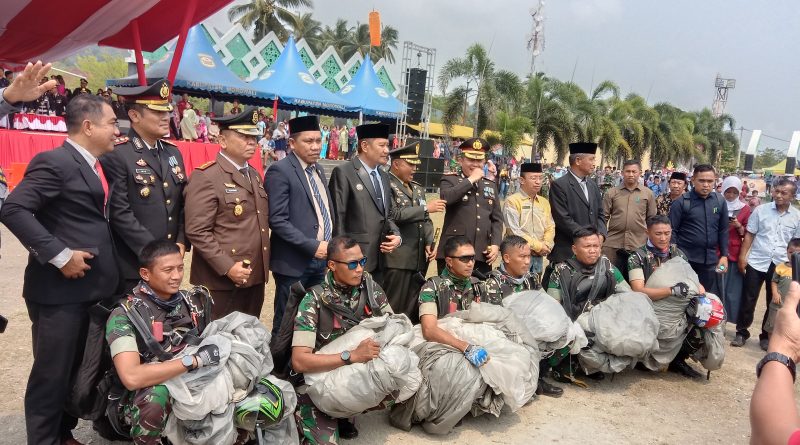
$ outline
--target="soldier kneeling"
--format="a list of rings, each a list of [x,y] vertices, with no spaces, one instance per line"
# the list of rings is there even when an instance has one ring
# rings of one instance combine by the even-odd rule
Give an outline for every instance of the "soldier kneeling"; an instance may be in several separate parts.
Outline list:
[[[346,236],[338,236],[329,241],[327,253],[327,265],[329,270],[322,284],[311,287],[300,302],[294,320],[294,331],[292,339],[291,368],[295,373],[324,372],[355,363],[365,363],[377,358],[381,347],[371,338],[364,339],[356,349],[338,354],[313,354],[319,349],[341,336],[364,319],[393,312],[383,290],[364,269],[367,259],[356,241]],[[353,422],[347,419],[335,419],[317,408],[302,386],[298,388],[298,399],[295,417],[300,435],[300,443],[311,445],[335,445],[339,443],[339,438],[350,439],[357,437],[358,433]]]
[[[140,255],[140,281],[110,314],[106,328],[106,338],[109,345],[116,373],[124,388],[112,389],[107,414],[117,433],[130,437],[137,444],[159,444],[170,412],[170,397],[164,382],[176,376],[207,366],[219,365],[220,360],[218,347],[214,345],[203,346],[193,355],[185,356],[180,360],[172,358],[189,344],[200,344],[199,336],[210,318],[212,301],[206,290],[198,288],[188,292],[180,290],[184,272],[183,259],[178,246],[173,241],[157,240],[145,246]]]

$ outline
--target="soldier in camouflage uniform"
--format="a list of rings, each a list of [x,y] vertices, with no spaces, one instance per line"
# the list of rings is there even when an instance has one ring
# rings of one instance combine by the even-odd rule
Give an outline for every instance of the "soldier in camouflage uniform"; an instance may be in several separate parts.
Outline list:
[[[463,352],[466,359],[476,367],[480,367],[489,359],[488,354],[483,347],[467,343],[439,327],[437,323],[438,319],[452,312],[469,309],[473,301],[500,304],[503,298],[497,294],[493,300],[489,300],[484,283],[472,276],[475,265],[475,249],[470,241],[461,234],[447,239],[443,249],[446,266],[439,276],[430,278],[423,286],[419,295],[419,312],[422,334],[425,340],[439,343],[453,347]]]
[[[685,173],[679,172],[673,172],[668,182],[669,188],[669,192],[665,194],[661,194],[656,198],[657,214],[668,216],[673,200],[677,200],[686,190],[687,177]]]
[[[296,373],[329,371],[353,363],[365,363],[378,357],[380,346],[370,338],[363,340],[356,349],[338,354],[314,354],[314,352],[342,335],[365,318],[393,312],[383,290],[364,269],[366,260],[358,243],[347,236],[338,236],[329,241],[327,254],[329,271],[323,283],[310,288],[299,304],[295,318],[291,362],[292,368]],[[295,416],[301,445],[337,445],[340,438],[349,439],[356,438],[359,433],[350,419],[335,419],[316,408],[302,386],[298,388],[298,401]]]
[[[605,196],[606,192],[610,189],[615,186],[615,182],[614,177],[611,166],[606,166],[603,173],[602,180],[599,185],[601,192],[602,196]]]
[[[116,373],[125,388],[112,388],[109,400],[113,403],[109,420],[119,434],[129,435],[135,444],[161,444],[161,438],[171,408],[168,390],[163,383],[171,378],[204,366],[219,365],[219,352],[216,345],[204,345],[196,354],[184,356],[180,361],[170,359],[186,347],[187,338],[199,336],[210,314],[204,300],[179,289],[183,276],[183,261],[180,249],[173,241],[157,240],[146,245],[140,254],[142,266],[139,271],[142,279],[127,297],[110,314],[106,327],[106,338],[110,348]],[[159,350],[148,348],[142,333],[138,331],[131,317],[141,317],[141,321],[153,330],[147,334],[159,344]],[[159,382],[145,387],[139,382]]]
[[[501,266],[490,273],[485,285],[490,301],[498,301],[514,293],[529,290],[537,290],[542,289],[538,274],[530,272],[531,252],[530,244],[523,238],[516,235],[509,235],[501,242],[500,253],[502,260]],[[545,376],[549,373],[549,363],[547,358],[540,360],[540,368],[539,379],[536,394],[552,397],[560,397],[563,393],[562,389],[544,380]]]

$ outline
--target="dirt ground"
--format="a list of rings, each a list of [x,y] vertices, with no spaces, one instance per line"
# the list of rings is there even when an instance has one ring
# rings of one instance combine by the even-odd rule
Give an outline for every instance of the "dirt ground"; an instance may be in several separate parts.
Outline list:
[[[754,365],[764,355],[752,339],[744,348],[728,348],[724,368],[711,374],[710,380],[691,381],[670,373],[657,374],[631,370],[592,384],[590,388],[567,387],[562,399],[541,398],[513,413],[504,411],[499,418],[487,416],[467,419],[448,436],[429,436],[418,427],[407,433],[390,426],[385,412],[373,412],[359,417],[357,423],[361,433],[359,439],[343,442],[354,445],[397,443],[415,444],[464,443],[518,444],[535,442],[542,443],[651,444],[722,443],[739,444],[748,442],[750,433],[748,411],[751,393],[755,382]],[[23,401],[27,377],[32,361],[30,350],[30,324],[21,292],[27,252],[3,225],[0,229],[2,238],[0,286],[0,313],[9,318],[9,327],[0,337],[0,444],[25,444]],[[108,444],[94,434],[89,423],[80,422],[75,437],[85,443]],[[271,327],[274,286],[270,282],[261,320]],[[757,327],[764,309],[762,303],[757,310]],[[732,338],[734,326],[727,326],[727,338]],[[751,331],[755,338],[758,333],[754,327]]]

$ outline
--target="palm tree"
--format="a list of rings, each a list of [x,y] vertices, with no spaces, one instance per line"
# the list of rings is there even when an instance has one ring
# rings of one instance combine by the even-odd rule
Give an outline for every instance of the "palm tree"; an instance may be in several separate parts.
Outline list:
[[[369,30],[369,25],[365,24],[357,23],[355,27],[351,29],[347,40],[341,48],[341,51],[345,61],[349,59],[357,53],[364,57],[370,52],[371,46]]]
[[[228,10],[228,17],[231,22],[239,23],[247,30],[254,26],[254,42],[257,43],[271,31],[275,32],[279,39],[284,42],[288,39],[289,33],[286,25],[292,21],[292,13],[290,9],[313,8],[312,0],[252,0],[248,3],[234,6]]]
[[[700,111],[690,114],[694,124],[694,130],[693,134],[696,146],[704,152],[707,156],[709,161],[715,165],[719,165],[723,152],[735,152],[738,148],[739,143],[732,131],[735,126],[735,121],[732,116],[725,114],[715,117],[709,109],[706,108]]]
[[[387,25],[381,29],[381,44],[378,48],[373,48],[371,53],[374,61],[376,62],[382,58],[388,62],[394,64],[395,59],[393,50],[397,49],[399,35],[397,29]]]
[[[515,114],[508,113],[504,111],[499,111],[496,116],[496,127],[500,134],[500,142],[510,155],[515,156],[519,145],[523,138],[524,134],[532,129],[532,124],[530,119],[524,116]]]
[[[349,59],[342,50],[348,43],[351,37],[351,27],[349,27],[347,21],[343,19],[337,19],[337,20],[333,28],[326,26],[320,35],[320,42],[321,48],[325,48],[332,46],[345,60]]]
[[[693,136],[694,124],[690,115],[682,110],[668,103],[658,103],[653,107],[659,116],[659,124],[653,136],[651,148],[651,164],[656,165],[664,165],[670,161],[685,162],[699,155]]]
[[[314,19],[313,18],[311,13],[305,13],[303,14],[291,14],[291,15],[288,25],[297,42],[298,41],[305,39],[313,51],[318,54],[321,48],[320,45],[320,36],[322,29],[320,22]]]
[[[553,143],[556,153],[557,162],[562,163],[568,152],[568,144],[573,140],[573,130],[572,117],[565,104],[559,101],[555,92],[560,82],[547,78],[543,73],[538,73],[534,76],[528,78],[525,87],[523,111],[530,117],[532,124],[533,145],[531,152],[531,159],[535,159],[537,153],[543,153],[549,142]]]

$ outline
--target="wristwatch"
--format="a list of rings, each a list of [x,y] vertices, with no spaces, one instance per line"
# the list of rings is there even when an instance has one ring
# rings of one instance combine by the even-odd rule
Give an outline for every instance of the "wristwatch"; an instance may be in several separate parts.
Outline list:
[[[187,371],[191,371],[194,370],[194,356],[190,355],[186,355],[181,358],[181,362],[187,369]]]
[[[350,351],[344,350],[346,351],[341,352],[340,357],[342,361],[344,361],[345,364],[350,365],[351,363],[351,355]]]
[[[759,362],[756,367],[756,372],[757,378],[760,377],[763,368],[765,364],[771,361],[776,361],[786,366],[789,370],[791,374],[793,382],[795,381],[796,373],[796,367],[795,363],[792,359],[785,355],[777,352],[770,352],[763,357]]]

